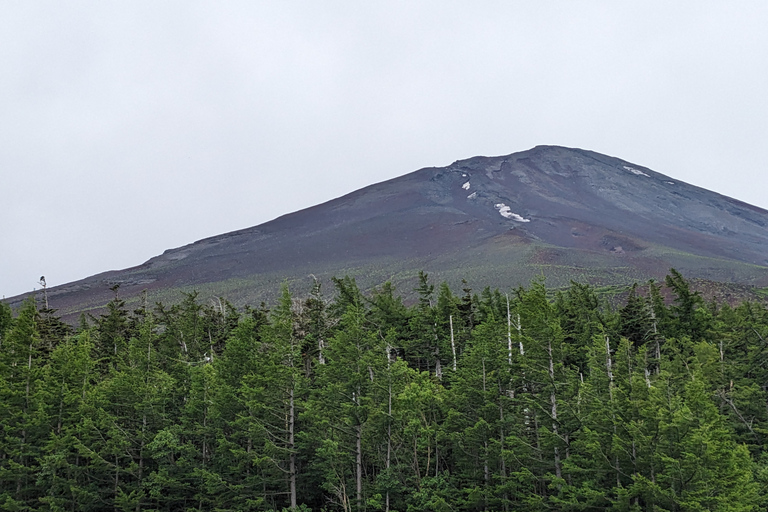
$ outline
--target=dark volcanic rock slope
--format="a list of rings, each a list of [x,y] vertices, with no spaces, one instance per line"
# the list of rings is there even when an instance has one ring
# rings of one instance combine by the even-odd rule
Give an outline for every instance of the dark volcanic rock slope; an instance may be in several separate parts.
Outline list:
[[[168,290],[198,290],[239,302],[254,301],[270,295],[282,280],[306,280],[309,273],[322,277],[354,275],[364,287],[391,280],[412,288],[412,277],[422,269],[453,284],[466,277],[475,288],[487,285],[504,288],[527,283],[533,277],[544,274],[552,285],[566,284],[570,279],[588,280],[596,284],[614,284],[661,277],[672,265],[690,276],[763,285],[768,275],[768,211],[677,181],[639,165],[585,150],[544,146],[502,157],[476,157],[441,168],[427,168],[279,218],[259,226],[202,240],[164,253],[135,268],[107,273],[49,290],[51,301],[64,312],[100,306],[110,297],[109,286],[120,283],[122,296],[136,296],[144,289],[167,301]]]

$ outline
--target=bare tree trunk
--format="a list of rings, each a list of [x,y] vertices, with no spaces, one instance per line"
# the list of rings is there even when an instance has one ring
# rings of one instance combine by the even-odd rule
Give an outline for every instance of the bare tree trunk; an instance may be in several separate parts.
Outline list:
[[[387,444],[386,467],[388,474],[391,464],[391,450],[392,446],[391,441],[391,433],[392,403],[392,394],[391,375],[388,390],[388,410],[387,433]],[[385,512],[389,512],[390,508],[390,495],[389,490],[387,488],[385,500]]]
[[[658,375],[660,371],[660,359],[661,361],[660,345],[658,333],[656,317],[655,312],[651,305],[650,310],[652,322],[653,332],[655,343],[655,353],[657,361],[656,370],[656,374]]]
[[[548,340],[549,369],[549,373],[551,388],[550,400],[551,404],[552,428],[554,435],[559,438],[557,419],[557,404],[555,388],[555,381],[553,357],[552,346],[551,340]],[[554,452],[555,471],[557,478],[562,478],[562,471],[560,458],[559,447],[555,445]]]
[[[484,474],[484,479],[486,492],[487,492],[490,484],[489,462],[488,459],[488,444],[487,439],[484,442],[483,470]],[[487,391],[487,378],[485,362],[485,357],[482,360],[482,387],[484,396]]]
[[[253,446],[253,442],[251,437],[249,435],[246,451],[248,460],[251,461],[251,457],[250,455],[252,451]],[[251,469],[251,462],[249,462],[246,468],[246,476],[249,480],[250,479]]]
[[[356,502],[357,510],[362,510],[362,424],[360,424],[358,418],[358,423],[355,427],[356,441],[356,469],[355,473],[356,485]],[[360,403],[361,389],[358,387],[355,399],[355,405],[359,407]]]
[[[611,404],[612,414],[613,432],[615,437],[617,432],[615,412],[613,410],[613,397],[614,377],[612,371],[612,362],[610,348],[610,341],[608,335],[605,336],[606,350],[606,367],[609,380],[609,396]],[[616,478],[617,486],[621,486],[620,477],[620,463],[617,453],[614,459],[615,461]]]
[[[415,471],[417,486],[420,487],[421,477],[419,464],[418,459],[418,436],[414,433],[413,440],[413,468]]]
[[[292,386],[289,392],[289,427],[288,431],[289,437],[289,447],[290,451],[289,462],[289,473],[290,481],[289,485],[290,489],[290,505],[292,510],[295,510],[297,506],[296,471],[295,429],[295,413],[294,390]]]
[[[613,401],[613,393],[614,377],[612,371],[612,361],[610,349],[610,344],[609,337],[605,335],[606,357],[606,363],[607,375],[609,379],[609,396],[611,401]]]
[[[59,407],[57,423],[56,434],[58,435],[61,433],[63,416],[64,395],[62,392],[59,402]],[[64,378],[62,377],[61,389],[64,390]]]
[[[457,369],[456,348],[455,346],[454,333],[452,319],[452,315],[449,316],[451,343],[451,344],[453,359],[453,370],[456,371]]]
[[[502,482],[506,482],[507,473],[506,470],[506,464],[504,454],[505,445],[504,422],[504,413],[503,406],[501,402],[501,395],[500,397],[499,409],[500,419],[500,448],[501,470],[501,476]],[[508,508],[508,495],[506,490],[503,495],[504,500],[503,505],[504,511],[506,512]]]
[[[487,384],[486,379],[487,379],[485,363],[485,359],[483,357],[481,361],[482,363],[482,387],[484,394],[486,393],[487,389]]]
[[[358,510],[362,510],[362,426],[357,424],[356,429],[356,501]]]
[[[208,412],[207,397],[207,380],[205,384],[203,400],[204,400],[204,406],[203,410],[204,414],[203,419],[203,434],[202,455],[202,459],[201,463],[203,468],[205,468],[208,455],[207,444],[207,416]],[[199,503],[199,510],[202,510],[203,503],[202,502],[202,494]]]
[[[484,442],[484,475],[485,491],[483,495],[484,497],[484,509],[487,509],[487,495],[490,490],[490,471],[489,467],[488,454],[488,443],[486,439]]]
[[[650,376],[650,371],[648,368],[648,359],[647,352],[645,352],[644,355],[644,366],[645,366],[644,370],[646,386],[650,389],[651,385]]]
[[[41,284],[43,292],[45,309],[48,310],[49,308],[48,298],[47,291],[47,284],[44,276],[41,276],[39,283]]]
[[[150,337],[147,341],[147,370],[145,384],[146,388],[145,393],[145,398],[144,411],[142,417],[141,440],[140,439],[139,455],[138,472],[137,476],[139,485],[141,485],[143,478],[144,459],[143,452],[145,445],[145,439],[147,427],[147,415],[146,411],[147,403],[150,398],[149,393],[150,382],[149,377],[151,374],[151,355],[152,341]],[[141,500],[137,500],[135,511],[138,512],[141,510]],[[207,415],[207,404],[206,406],[206,417]],[[207,382],[206,384],[206,393],[207,391]]]
[[[568,460],[570,456],[570,441],[569,434],[567,431],[564,435],[565,449],[565,459]],[[567,473],[566,477],[568,484],[569,485],[573,485],[571,473]]]
[[[507,331],[508,339],[508,363],[511,367],[512,363],[512,349],[511,326],[511,315],[510,311],[509,298],[507,293],[506,297],[507,315],[507,321],[508,333]]]
[[[30,342],[28,349],[28,365],[26,379],[26,384],[25,401],[23,411],[25,415],[29,412],[31,387],[31,374],[32,360],[33,342]],[[21,451],[22,455],[26,451],[24,447],[26,444],[26,436],[27,432],[25,427],[21,432]],[[17,481],[17,487],[16,489],[17,495],[20,495],[22,486],[22,476]],[[20,461],[22,464],[26,464],[26,456],[20,455]]]
[[[535,442],[536,455],[538,460],[541,461],[544,459],[541,447],[541,439],[539,433],[539,427],[538,414],[536,408],[532,412],[534,438]],[[545,486],[541,488],[539,492],[543,497],[547,497],[547,487]]]
[[[113,494],[114,510],[116,511],[118,510],[117,505],[117,500],[114,498],[117,498],[119,487],[119,471],[118,458],[116,454],[114,458],[115,462],[115,477],[114,481]]]
[[[145,433],[147,425],[147,419],[146,412],[143,416],[141,436],[141,441],[139,449],[138,479],[139,484],[140,486],[143,478],[143,471],[144,461],[143,452],[145,444]],[[136,506],[135,508],[136,512],[140,512],[141,508],[141,500],[137,500]]]

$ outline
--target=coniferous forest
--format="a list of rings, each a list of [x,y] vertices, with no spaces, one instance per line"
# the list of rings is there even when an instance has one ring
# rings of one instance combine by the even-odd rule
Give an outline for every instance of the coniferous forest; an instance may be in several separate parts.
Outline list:
[[[388,284],[363,295],[352,278],[334,279],[335,288],[325,297],[317,283],[306,297],[293,297],[286,287],[276,304],[237,309],[224,300],[202,301],[193,293],[174,305],[146,304],[130,311],[117,292],[102,314],[69,327],[53,311],[30,300],[16,312],[0,302],[0,507],[4,510],[96,511],[185,510],[228,511],[310,510],[315,511],[762,511],[768,503],[768,309],[752,302],[733,306],[705,302],[674,269],[663,283],[633,287],[623,304],[610,306],[591,286],[576,283],[555,293],[539,282],[508,292],[437,289],[422,272],[413,300],[406,301]]]

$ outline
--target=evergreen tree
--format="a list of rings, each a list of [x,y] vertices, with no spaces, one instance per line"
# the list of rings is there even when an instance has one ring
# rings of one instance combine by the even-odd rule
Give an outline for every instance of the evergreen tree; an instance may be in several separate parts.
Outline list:
[[[109,373],[106,379],[101,380],[87,397],[88,420],[83,423],[82,430],[84,455],[88,458],[89,478],[96,483],[99,502],[113,504],[119,510],[138,510],[149,507],[150,499],[147,490],[154,467],[149,446],[157,433],[169,425],[167,410],[174,381],[160,366],[160,356],[154,320],[151,315],[140,325],[138,335],[129,339],[123,352],[118,352],[117,364]]]
[[[303,340],[301,349],[305,374],[308,379],[312,376],[314,363],[325,364],[325,348],[332,329],[327,310],[327,305],[321,291],[321,284],[319,280],[315,279],[309,296],[303,303],[302,311],[298,320],[298,330],[297,335]]]
[[[657,420],[658,436],[654,458],[656,469],[653,479],[639,480],[645,503],[673,510],[754,510],[759,500],[758,491],[750,470],[751,464],[747,449],[742,445],[736,445],[732,439],[723,418],[718,412],[706,388],[705,382],[695,370],[690,379],[686,379],[681,389],[673,389],[677,385],[670,376],[662,374],[652,392],[650,398]]]
[[[410,319],[410,335],[405,350],[407,360],[421,371],[433,372],[439,378],[442,374],[442,365],[440,347],[440,341],[437,328],[437,316],[434,295],[434,286],[428,282],[428,275],[421,270],[418,277],[419,283],[415,291],[418,296],[418,301]]]
[[[757,457],[768,442],[768,411],[763,405],[768,402],[768,373],[766,365],[768,361],[768,310],[763,306],[747,302],[733,309],[726,305],[721,308],[716,318],[717,328],[714,344],[718,352],[718,361],[716,367],[716,375],[709,376],[710,381],[714,381],[714,387],[720,400],[720,409],[731,418],[731,424],[736,434],[738,441],[747,445],[751,453]]]
[[[625,304],[619,311],[619,334],[628,339],[637,347],[644,345],[653,339],[654,329],[651,306],[647,300],[638,293],[638,286],[635,282],[631,288]]]
[[[47,434],[45,410],[41,402],[43,371],[43,352],[37,325],[37,309],[33,299],[27,299],[2,340],[0,347],[0,506],[8,510],[23,510],[33,506],[36,495],[35,483],[40,449]]]
[[[443,473],[447,465],[447,450],[440,427],[444,417],[443,405],[445,400],[445,389],[432,377],[426,372],[413,372],[413,380],[409,381],[398,397],[394,420],[401,430],[403,447],[399,452],[402,485],[410,491],[405,498],[406,510],[422,510],[426,507],[436,510],[447,510],[457,497],[455,488],[449,487]]]
[[[586,354],[596,334],[605,333],[613,336],[613,315],[600,300],[592,287],[587,284],[581,284],[572,281],[570,286],[564,293],[559,291],[555,304],[565,338],[565,342],[569,347],[568,363],[578,368],[583,372],[587,365],[587,358]]]
[[[394,286],[389,282],[385,282],[380,288],[375,290],[370,298],[370,310],[368,314],[369,321],[382,337],[389,334],[393,337],[392,345],[393,349],[401,348],[410,335],[410,319],[411,313],[403,303],[402,297],[396,296]]]
[[[335,280],[337,295],[330,304],[323,299],[318,282],[305,300],[292,297],[285,287],[276,307],[237,310],[221,298],[202,305],[194,293],[172,306],[141,307],[129,315],[118,294],[91,328],[84,322],[74,335],[51,311],[27,301],[14,319],[0,304],[0,506],[9,510],[344,510],[441,510],[481,511],[606,510],[626,511],[763,510],[768,502],[768,457],[765,453],[768,419],[768,308],[752,302],[733,307],[704,303],[680,274],[672,271],[667,284],[675,302],[668,308],[659,287],[652,282],[646,299],[634,288],[616,314],[587,285],[576,284],[552,297],[540,281],[507,296],[489,289],[475,297],[466,285],[461,299],[443,283],[436,292],[422,272],[416,302],[410,309],[388,284],[366,297],[351,278]]]
[[[322,470],[323,478],[322,487],[344,510],[363,510],[370,479],[365,477],[365,468],[373,468],[363,448],[363,440],[368,437],[371,423],[370,416],[383,400],[383,384],[379,380],[385,372],[388,359],[386,348],[377,334],[368,327],[366,320],[366,313],[362,302],[349,304],[341,318],[338,331],[329,341],[326,364],[318,370],[318,388],[313,398],[309,415],[314,421],[317,434],[324,440],[315,449],[314,461]]]
[[[461,354],[468,335],[469,330],[465,324],[459,309],[460,301],[451,291],[446,282],[440,285],[435,312],[435,319],[439,351],[442,355],[442,366],[449,366],[454,372],[457,368],[457,361]]]
[[[47,416],[49,420],[49,437],[42,447],[37,485],[41,495],[39,499],[49,510],[97,510],[101,507],[94,483],[89,477],[86,457],[81,456],[89,437],[82,426],[90,420],[89,410],[85,405],[94,388],[98,375],[96,361],[93,356],[95,348],[91,338],[91,333],[87,330],[57,343],[46,369],[44,381]]]
[[[691,290],[688,282],[678,271],[673,268],[665,279],[666,286],[671,289],[674,296],[674,305],[670,308],[671,318],[671,335],[679,337],[686,335],[695,342],[704,338],[709,326],[711,318],[703,306],[703,301],[699,293]]]
[[[120,299],[118,292],[120,285],[114,285],[111,289],[115,296],[106,306],[107,311],[96,320],[95,339],[95,355],[99,363],[99,370],[105,375],[110,369],[115,370],[119,363],[118,357],[125,353],[128,341],[134,334],[129,322],[129,314],[124,300]]]
[[[248,433],[246,449],[255,465],[254,469],[260,479],[261,495],[267,503],[276,508],[285,507],[295,508],[298,504],[299,470],[299,448],[297,436],[300,430],[300,414],[304,407],[302,399],[306,382],[301,353],[301,341],[295,335],[295,316],[293,310],[293,299],[285,285],[279,303],[272,313],[270,324],[265,326],[256,345],[256,359],[250,372],[244,376],[238,393],[242,398],[245,417],[240,424]],[[246,485],[253,485],[255,481],[249,480]]]
[[[450,405],[444,425],[452,444],[451,451],[453,458],[452,465],[445,464],[463,488],[472,490],[468,494],[457,499],[465,503],[469,510],[490,508],[496,510],[506,509],[512,504],[506,457],[507,444],[515,425],[515,414],[512,397],[520,382],[520,375],[515,374],[520,365],[520,353],[514,353],[512,365],[508,359],[506,336],[506,326],[500,322],[488,319],[476,327],[463,355],[457,374],[452,378],[448,400]]]
[[[11,308],[4,302],[0,301],[0,343],[1,343],[5,333],[11,326],[13,321]]]

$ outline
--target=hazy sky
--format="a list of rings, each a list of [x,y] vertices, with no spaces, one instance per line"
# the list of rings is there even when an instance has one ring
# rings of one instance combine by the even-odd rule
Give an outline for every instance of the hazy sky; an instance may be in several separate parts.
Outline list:
[[[439,166],[476,155],[502,155],[544,144],[586,148],[625,159],[683,180],[768,209],[768,1],[752,1],[433,1],[115,2],[47,2],[3,0],[0,11],[0,296],[10,296],[34,289],[41,274],[51,287],[105,271],[138,265],[169,248],[260,223],[422,167]]]

